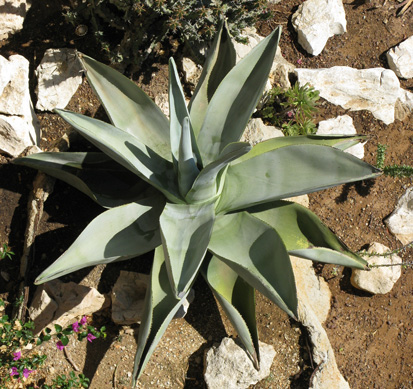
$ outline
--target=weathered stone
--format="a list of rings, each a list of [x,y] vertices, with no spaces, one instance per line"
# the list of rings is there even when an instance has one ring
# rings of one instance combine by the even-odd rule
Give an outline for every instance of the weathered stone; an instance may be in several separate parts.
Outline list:
[[[39,144],[40,136],[40,125],[34,111],[30,97],[29,88],[29,62],[23,57],[19,55],[12,55],[8,60],[0,55],[0,150],[15,157],[19,155],[26,147]]]
[[[194,85],[197,85],[199,79],[202,72],[202,67],[198,66],[195,62],[188,58],[184,58],[182,62],[184,73],[185,71],[185,76],[186,80]]]
[[[397,266],[385,266],[373,268],[369,271],[354,269],[352,271],[351,282],[354,287],[364,290],[373,294],[385,294],[391,291],[394,285],[401,276],[401,266],[402,262],[401,258],[394,254],[389,256],[382,256],[378,255],[374,256],[364,256],[370,265],[385,265],[389,264]],[[367,251],[369,253],[373,253],[382,254],[391,251],[386,246],[375,242],[370,245]]]
[[[295,66],[287,61],[282,55],[280,51],[277,48],[277,52],[274,59],[270,73],[269,78],[271,85],[278,86],[284,90],[288,90],[291,86],[290,79],[290,75],[294,74]]]
[[[320,92],[320,96],[332,103],[354,111],[363,110],[369,110],[377,119],[381,120],[386,124],[392,123],[395,119],[395,109],[396,105],[400,105],[404,107],[406,112],[413,111],[413,94],[401,88],[398,78],[392,70],[382,68],[364,69],[360,70],[342,66],[334,66],[336,67],[321,69],[308,69],[298,68],[295,70],[298,77],[298,81],[301,86],[308,83]],[[401,119],[400,114],[396,117]]]
[[[233,41],[236,54],[236,61],[237,63],[243,58],[260,42],[265,38],[263,37],[258,34],[257,33],[255,28],[247,28],[243,31],[242,36],[248,39],[248,43],[244,44],[239,42]]]
[[[273,126],[268,126],[263,123],[262,119],[258,118],[250,119],[244,132],[241,140],[250,143],[252,146],[267,139],[270,139],[276,137],[284,136],[281,130]]]
[[[357,133],[355,128],[351,117],[347,115],[337,117],[319,122],[318,126],[317,135],[333,135],[337,134],[346,135],[356,135]],[[349,153],[363,160],[364,154],[364,143],[359,143],[345,150],[345,152]]]
[[[309,207],[309,198],[307,194],[303,194],[305,195],[301,195],[288,198],[284,199],[287,201],[292,201],[307,208]]]
[[[155,103],[168,118],[169,118],[169,99],[168,94],[160,94],[155,96]]]
[[[344,8],[341,0],[308,0],[301,4],[292,17],[292,24],[298,35],[298,41],[303,48],[309,53],[313,55],[317,55],[321,53],[330,37],[341,34],[346,33],[346,21]]]
[[[74,49],[47,49],[42,60],[35,72],[38,79],[37,93],[38,99],[36,106],[38,110],[46,111],[51,111],[56,108],[65,108],[76,91],[78,87],[82,82],[82,67]]]
[[[113,288],[111,296],[112,300],[112,320],[117,324],[127,324],[139,323],[141,322],[144,306],[144,299],[149,279],[149,275],[133,272],[121,271],[119,276]]]
[[[260,350],[260,370],[258,371],[254,368],[253,364],[240,342],[236,342],[230,338],[224,338],[219,346],[214,346],[207,351],[205,355],[205,369],[204,376],[208,389],[238,389],[247,388],[269,376],[271,365],[276,353],[273,346],[260,342],[259,344]]]
[[[403,244],[407,244],[413,241],[413,187],[407,190],[406,192],[399,200],[395,210],[385,221],[391,233],[395,235]]]
[[[397,46],[389,50],[386,54],[387,60],[390,67],[397,75],[398,77],[407,79],[409,78],[413,78],[413,36],[412,36],[401,43]]]
[[[313,373],[310,382],[309,388],[326,389],[349,389],[349,385],[339,372],[335,359],[334,352],[329,341],[327,334],[321,323],[326,320],[330,306],[330,301],[331,295],[324,280],[319,279],[315,274],[311,261],[290,256],[296,282],[298,302],[298,320],[306,327],[313,345],[313,360],[318,366],[317,370]]]
[[[78,316],[90,315],[109,305],[109,300],[95,289],[80,285],[73,282],[64,283],[59,280],[52,280],[37,288],[32,304],[29,310],[30,319],[34,321],[35,327],[34,333],[39,333],[43,328],[48,327],[53,328],[53,324],[58,324],[64,327],[74,322]]]
[[[0,22],[0,40],[7,39],[10,35],[15,33],[19,31],[23,28],[23,23],[27,13],[31,6],[32,1],[24,0],[0,0],[0,11],[1,15]]]

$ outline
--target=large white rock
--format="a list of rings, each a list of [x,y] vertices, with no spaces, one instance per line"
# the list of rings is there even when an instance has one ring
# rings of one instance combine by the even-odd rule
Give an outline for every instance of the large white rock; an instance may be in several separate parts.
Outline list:
[[[386,266],[373,268],[369,271],[354,269],[352,271],[351,282],[354,287],[364,290],[373,294],[385,294],[391,291],[394,285],[401,276],[401,266],[402,262],[401,258],[394,254],[390,256],[382,256],[378,255],[374,256],[364,256],[370,265],[385,265],[389,264],[397,266]],[[388,247],[376,242],[370,245],[368,249],[368,253],[373,253],[382,254],[390,251]]]
[[[413,36],[412,36],[401,43],[397,46],[389,50],[386,54],[387,60],[390,67],[399,77],[407,79],[409,78],[413,78]]]
[[[0,55],[0,151],[10,154],[12,156],[18,156],[26,147],[39,144],[40,136],[40,125],[35,114],[30,97],[29,86],[29,61],[22,56],[18,55],[12,55],[8,60]]]
[[[0,0],[0,40],[8,38],[8,36],[17,32],[21,30],[23,26],[24,19],[27,13],[31,6],[32,1],[24,0]]]
[[[385,221],[391,233],[395,235],[403,244],[407,244],[413,241],[413,186],[406,191],[406,192],[399,200],[395,210]]]
[[[54,324],[58,324],[64,327],[74,322],[78,317],[91,314],[107,306],[109,301],[105,296],[99,293],[96,289],[74,283],[75,282],[64,283],[59,280],[53,280],[44,284],[37,288],[29,312],[30,319],[34,321],[35,327],[34,333],[39,333],[45,326],[52,328]]]
[[[298,35],[298,41],[303,48],[309,53],[316,56],[321,53],[330,37],[338,34],[342,34],[346,32],[346,21],[344,8],[341,0],[308,0],[301,4],[292,17],[292,24]]]
[[[338,116],[338,117],[322,121],[319,122],[318,126],[317,135],[332,135],[336,134],[345,135],[356,135],[357,133],[356,129],[353,124],[353,120],[349,115]],[[345,150],[345,152],[349,153],[361,159],[364,157],[364,143],[359,143]]]
[[[260,353],[260,371],[255,369],[251,360],[248,356],[244,348],[238,344],[231,338],[224,338],[218,348],[214,346],[206,352],[205,359],[205,371],[204,376],[208,389],[245,389],[269,376],[271,365],[276,353],[272,346],[259,341]]]
[[[78,87],[82,82],[82,67],[74,49],[47,49],[42,60],[35,72],[38,79],[37,94],[38,100],[36,104],[36,109],[44,111],[51,111],[55,108],[65,108],[76,91]]]
[[[254,145],[263,141],[269,139],[276,137],[280,137],[284,136],[280,129],[273,126],[268,126],[263,123],[262,119],[258,118],[254,118],[249,121],[241,139],[241,141],[244,141]]]
[[[405,115],[408,111],[413,111],[413,93],[407,91],[400,88],[400,84],[398,78],[392,70],[381,68],[364,69],[360,70],[343,66],[336,66],[331,68],[317,69],[309,69],[297,68],[295,71],[298,77],[298,82],[302,85],[308,83],[320,92],[320,96],[332,103],[354,111],[363,110],[367,110],[372,112],[373,116],[387,124],[392,123],[396,118],[401,119],[400,115],[403,107]]]
[[[317,277],[312,266],[312,262],[305,259],[290,256],[296,282],[298,302],[298,320],[306,327],[313,345],[313,360],[318,366],[311,377],[309,387],[317,389],[349,389],[349,385],[339,372],[335,359],[334,352],[322,324],[326,320],[330,307],[330,301],[331,295],[327,283],[322,279]]]

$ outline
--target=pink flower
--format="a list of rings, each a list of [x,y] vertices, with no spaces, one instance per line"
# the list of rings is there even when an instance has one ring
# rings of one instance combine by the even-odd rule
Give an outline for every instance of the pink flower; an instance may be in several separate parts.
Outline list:
[[[293,111],[288,111],[287,113],[287,117],[290,118],[292,118],[294,115]]]
[[[11,368],[10,377],[12,377],[16,375],[17,375],[18,377],[19,373],[16,367],[13,367]]]
[[[96,339],[96,335],[95,337],[92,333],[88,333],[87,338],[88,341],[91,342],[95,339]]]
[[[82,326],[86,324],[87,322],[87,317],[85,316],[84,315],[80,321],[80,325],[82,325]]]
[[[79,324],[77,321],[73,323],[72,326],[73,331],[77,333],[78,331],[79,333]]]
[[[12,354],[14,355],[13,361],[16,361],[20,359],[21,357],[21,352],[19,351]]]
[[[24,378],[28,378],[29,374],[33,372],[33,370],[28,370],[26,367],[23,371],[23,374]]]
[[[60,350],[63,350],[65,346],[63,344],[60,340],[56,343],[56,347]]]
[[[302,63],[302,59],[298,58],[300,59],[297,59],[297,64],[301,65]]]

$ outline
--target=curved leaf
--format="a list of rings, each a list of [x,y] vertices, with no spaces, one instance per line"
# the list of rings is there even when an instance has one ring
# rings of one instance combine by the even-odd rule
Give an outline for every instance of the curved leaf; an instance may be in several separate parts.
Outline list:
[[[208,249],[251,285],[271,300],[292,317],[297,317],[297,299],[294,276],[288,253],[280,237],[274,229],[267,224],[245,212],[225,215],[216,218],[213,231]]]
[[[191,119],[193,126],[195,136],[197,137],[202,126],[207,110],[209,102],[223,79],[231,69],[235,66],[236,60],[236,56],[235,49],[233,44],[225,22],[221,21],[217,29],[217,33],[211,47],[208,51],[207,57],[200,77],[188,107],[190,111]]]
[[[37,169],[66,182],[82,192],[99,204],[106,208],[110,208],[136,201],[142,197],[147,184],[125,168],[103,153],[95,152],[45,152],[30,155],[25,157],[17,158],[12,163],[26,166]]]
[[[289,253],[294,255],[324,262],[333,263],[358,268],[365,269],[367,262],[362,258],[349,250],[345,244],[310,210],[294,202],[282,201],[277,201],[263,204],[247,209],[247,212],[259,219],[267,223],[277,231],[284,243]],[[328,258],[326,258],[326,253],[330,253]],[[318,254],[320,259],[316,259]],[[332,249],[326,251],[323,249]],[[297,254],[298,250],[301,254]]]
[[[226,264],[215,256],[213,256],[208,264],[204,263],[201,272],[234,327],[251,358],[256,368],[259,369],[259,344],[255,313],[255,294],[254,289]]]
[[[87,79],[100,100],[114,126],[133,135],[142,143],[146,145],[167,160],[171,161],[169,138],[169,125],[168,120],[158,106],[132,81],[117,71],[81,53],[80,58],[86,73]]]
[[[295,145],[278,148],[228,167],[223,188],[217,208],[217,212],[226,212],[247,207],[266,202],[313,192],[330,187],[342,184],[376,177],[382,174],[378,169],[343,151],[330,147],[310,144],[312,145]]]
[[[162,248],[158,247],[155,251],[154,261],[152,267],[150,284],[147,290],[143,315],[143,319],[139,329],[138,346],[134,362],[133,379],[132,387],[135,387],[137,379],[139,378],[149,359],[175,314],[186,298],[189,291],[181,299],[177,299],[169,284],[167,271]]]
[[[222,169],[226,167],[231,162],[235,160],[249,151],[251,147],[248,143],[242,142],[237,142],[227,145],[217,160],[211,163],[202,170],[196,179],[191,189],[186,196],[185,199],[190,203],[202,202],[212,200],[218,193],[218,176]]]
[[[165,203],[162,197],[158,196],[110,209],[95,218],[84,230],[66,252],[61,255],[56,261],[38,276],[35,282],[37,284],[43,283],[88,266],[122,260],[138,256],[152,250],[161,244],[158,220]]]
[[[301,135],[299,136],[284,136],[269,139],[255,145],[248,154],[247,154],[233,162],[236,164],[272,150],[287,146],[303,144],[314,144],[334,147],[341,150],[344,150],[360,142],[367,140],[367,136],[361,135]]]
[[[244,132],[246,125],[256,106],[261,96],[269,75],[281,33],[280,26],[261,42],[228,73],[219,85],[209,104],[203,125],[198,135],[197,140],[204,166],[214,161],[224,148],[228,144],[239,140]]]
[[[198,272],[206,253],[215,218],[214,207],[214,203],[203,204],[199,205],[175,204],[168,203],[165,208],[160,217],[160,226],[166,264],[171,285],[174,292],[179,297],[188,290]]]
[[[181,202],[179,193],[176,186],[174,173],[172,163],[166,160],[139,141],[133,136],[105,122],[72,112],[63,110],[55,110],[62,118],[70,124],[87,139],[102,151],[117,162],[137,175],[152,185],[159,190],[169,199],[176,202]]]

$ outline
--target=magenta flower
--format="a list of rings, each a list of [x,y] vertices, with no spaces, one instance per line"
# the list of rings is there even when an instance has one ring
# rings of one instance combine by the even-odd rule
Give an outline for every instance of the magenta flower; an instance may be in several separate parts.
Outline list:
[[[16,367],[13,367],[11,368],[10,377],[16,376],[15,375],[19,376],[19,373]]]
[[[91,342],[95,339],[96,339],[96,335],[95,337],[92,333],[88,333],[87,338],[88,341]]]
[[[300,59],[297,59],[297,64],[301,65],[302,63],[302,59],[298,58]]]
[[[28,378],[28,377],[30,374],[31,372],[32,374],[33,370],[29,370],[26,368],[23,370],[23,374],[24,378]]]
[[[79,333],[79,324],[77,321],[73,323],[72,326],[73,331],[77,333],[78,331]]]
[[[56,343],[56,347],[60,350],[63,350],[65,346],[63,344],[60,340]]]
[[[16,361],[20,359],[21,357],[21,352],[19,351],[12,354],[14,355],[13,361]]]
[[[290,118],[292,118],[294,116],[294,112],[292,111],[288,111],[287,113],[287,117]]]
[[[87,322],[87,317],[85,316],[84,315],[80,321],[80,325],[82,325],[82,326],[86,324]]]

